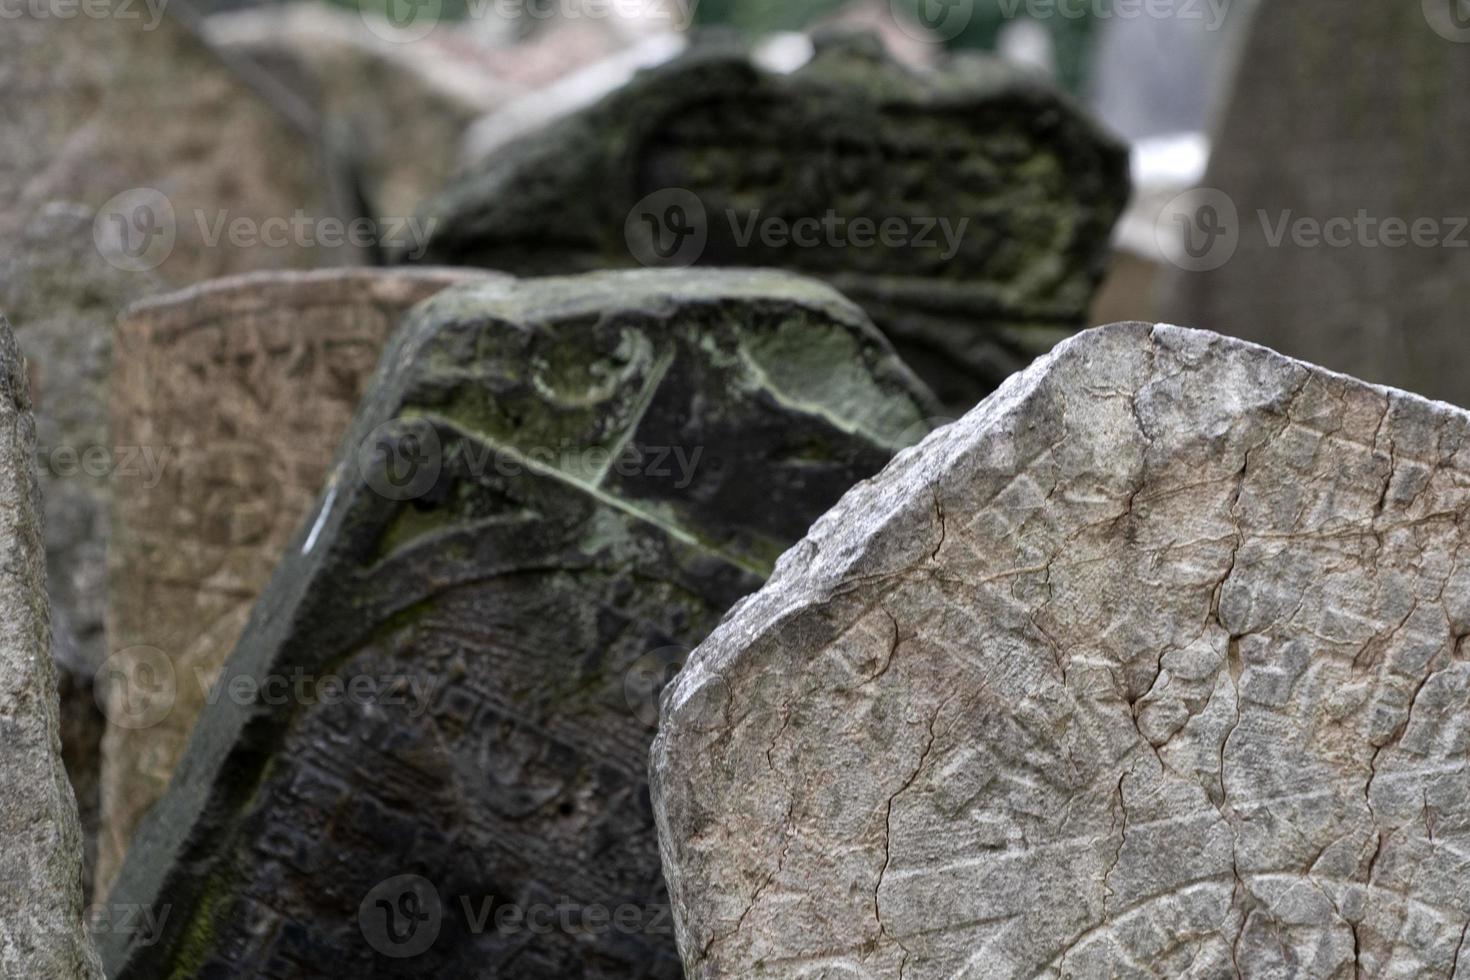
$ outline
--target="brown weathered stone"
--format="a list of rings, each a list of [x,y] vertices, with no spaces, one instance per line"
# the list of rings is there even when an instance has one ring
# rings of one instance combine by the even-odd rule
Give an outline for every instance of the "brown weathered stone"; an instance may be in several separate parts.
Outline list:
[[[1470,906],[1470,764],[1470,413],[1376,387],[1213,333],[1134,323],[1089,332],[1067,343],[851,493],[782,559],[768,585],[720,624],[667,691],[652,764],[653,799],[687,978],[793,978],[1460,977]]]
[[[346,270],[303,273],[263,273],[221,280],[134,305],[121,319],[115,356],[112,425],[116,442],[137,449],[136,473],[113,483],[116,524],[109,556],[108,634],[114,654],[110,659],[109,727],[105,739],[98,893],[105,894],[141,816],[163,792],[221,666],[239,638],[254,602],[319,491],[332,456],[391,331],[407,308],[454,283],[497,278],[469,270]]]
[[[343,264],[357,259],[353,250],[289,244],[281,248],[231,243],[229,222],[245,218],[255,228],[268,219],[350,217],[334,166],[306,132],[308,120],[289,118],[265,102],[171,15],[184,5],[116,1],[74,8],[67,17],[56,4],[20,4],[4,18],[0,39],[0,238],[0,300],[32,365],[46,523],[47,559],[57,661],[71,676],[63,687],[80,700],[65,712],[78,720],[89,712],[93,674],[109,653],[102,628],[109,500],[121,454],[106,430],[107,385],[114,319],[127,304],[158,289],[249,270]],[[68,765],[79,765],[76,780],[84,814],[96,810],[88,788],[97,782],[95,745],[67,747]],[[68,731],[95,730],[85,723]]]
[[[55,665],[50,654],[50,633],[41,526],[42,516],[34,463],[35,438],[23,361],[6,320],[0,316],[0,843],[0,974],[6,977],[99,980],[102,972],[83,925],[82,848],[75,801],[62,764]]]

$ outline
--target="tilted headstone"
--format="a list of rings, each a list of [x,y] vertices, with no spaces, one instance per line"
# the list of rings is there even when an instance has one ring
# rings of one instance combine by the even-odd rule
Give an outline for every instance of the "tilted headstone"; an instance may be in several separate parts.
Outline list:
[[[0,976],[22,978],[101,978],[100,963],[88,940],[83,920],[82,847],[76,804],[61,761],[56,672],[50,653],[50,630],[41,527],[42,515],[34,461],[36,433],[31,415],[25,365],[6,320],[0,316],[0,841]]]
[[[777,977],[1452,976],[1470,916],[1467,740],[1470,736],[1470,414],[1402,392],[1377,388],[1214,333],[1134,323],[1095,330],[1070,341],[851,493],[782,559],[769,583],[717,628],[666,692],[650,777],[664,863],[687,977]]]
[[[1470,374],[1463,369],[1468,334],[1464,312],[1470,304],[1470,143],[1461,137],[1470,125],[1470,23],[1460,0],[1355,5],[1313,0],[1302,3],[1257,3],[1249,26],[1202,190],[1180,200],[1165,219],[1188,235],[1161,308],[1163,318],[1253,340],[1377,383],[1390,384],[1470,407]]]
[[[94,673],[111,652],[103,633],[109,501],[122,451],[107,433],[107,382],[115,317],[128,303],[158,290],[243,271],[347,264],[357,260],[357,249],[329,245],[318,219],[346,220],[335,166],[302,125],[266,102],[173,16],[184,4],[108,0],[65,12],[52,4],[21,4],[5,18],[0,41],[0,224],[0,301],[31,364],[34,383],[55,651],[69,693],[66,714],[77,719],[76,732],[97,731],[96,718],[88,719]],[[90,846],[95,821],[96,740],[88,747],[68,746]]]
[[[112,417],[113,442],[127,448],[128,472],[113,483],[115,526],[110,547],[107,629],[113,651],[105,669],[109,725],[103,741],[104,768],[97,882],[105,895],[140,818],[164,790],[212,685],[287,544],[312,507],[340,442],[391,331],[409,308],[451,284],[497,277],[468,270],[326,270],[300,273],[261,273],[224,279],[139,303],[120,320],[114,359]]]
[[[435,222],[424,262],[478,265],[530,276],[642,264],[781,267],[822,277],[862,306],[945,403],[966,410],[1001,381],[1080,326],[1106,259],[1109,232],[1127,197],[1127,154],[1070,103],[1042,83],[994,61],[960,57],[927,74],[900,66],[865,38],[829,37],[806,66],[787,75],[757,67],[744,51],[715,43],[651,70],[594,106],[502,148],[446,192],[427,212]]]
[[[156,945],[102,940],[113,980],[172,975],[371,976],[680,977],[646,792],[650,684],[751,590],[816,515],[924,430],[929,396],[858,309],[823,285],[776,272],[638,272],[457,287],[416,308],[390,346],[343,444],[317,510],[291,544],[225,669],[167,792],[142,823],[110,901],[175,910]]]

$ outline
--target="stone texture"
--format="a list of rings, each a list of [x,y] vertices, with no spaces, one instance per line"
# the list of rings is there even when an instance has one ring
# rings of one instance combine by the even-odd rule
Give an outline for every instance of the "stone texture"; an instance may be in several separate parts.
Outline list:
[[[0,317],[0,747],[0,892],[0,975],[13,978],[101,978],[100,966],[87,938],[83,921],[82,846],[75,802],[61,759],[56,672],[50,653],[50,632],[41,526],[42,515],[34,462],[35,438],[24,363],[7,322]]]
[[[1361,377],[1470,407],[1470,375],[1462,369],[1466,339],[1464,310],[1470,306],[1470,228],[1464,224],[1470,192],[1470,144],[1460,136],[1470,127],[1470,48],[1436,32],[1470,41],[1470,31],[1455,28],[1456,3],[1349,4],[1312,0],[1302,3],[1256,3],[1204,184],[1229,196],[1236,214],[1195,215],[1193,233],[1212,270],[1175,272],[1161,310],[1164,318],[1250,339]],[[1338,244],[1310,236],[1295,244],[1290,231],[1274,246],[1278,226],[1308,219]],[[1416,221],[1430,221],[1428,240],[1440,244],[1417,246],[1409,234]],[[1398,234],[1384,233],[1389,218],[1404,223]],[[1228,236],[1204,237],[1217,226]],[[1360,213],[1368,230],[1357,231]]]
[[[638,272],[453,288],[417,308],[390,346],[340,451],[319,507],[289,547],[215,690],[236,690],[205,709],[169,790],[141,825],[111,901],[176,909],[156,946],[108,941],[103,957],[114,980],[174,975],[364,976],[679,977],[644,775],[652,724],[632,695],[668,648],[695,644],[826,507],[922,431],[929,397],[858,309],[824,286],[776,272]],[[358,686],[361,703],[249,696],[252,685],[299,677]],[[481,912],[568,903],[579,911],[544,932],[476,926]],[[389,894],[406,875],[417,875],[418,891]],[[626,908],[619,927],[604,917]]]
[[[107,433],[107,387],[114,320],[127,303],[166,287],[189,285],[206,278],[253,270],[353,263],[360,256],[341,248],[236,246],[218,221],[242,219],[353,216],[336,159],[307,134],[316,124],[268,103],[185,26],[185,5],[108,0],[64,13],[54,4],[19,4],[0,34],[0,211],[0,308],[7,312],[32,367],[46,516],[46,546],[57,662],[70,675],[62,685],[79,699],[65,713],[83,722],[69,731],[96,731],[91,711],[93,675],[109,654],[103,623],[109,496],[114,474],[110,466],[80,466],[86,452],[112,461],[117,448]],[[156,269],[130,259],[115,221],[119,217],[175,232],[171,251],[143,252]],[[96,744],[68,752],[84,815],[95,813]],[[114,196],[139,188],[158,192],[114,204]],[[133,245],[145,241],[133,225]]]
[[[1213,333],[1133,323],[1089,332],[1069,342],[851,493],[782,559],[766,587],[731,613],[664,694],[661,730],[652,753],[652,794],[687,977],[1458,977],[1470,912],[1467,717],[1470,688],[1470,416],[1441,403],[1378,388]]]
[[[300,273],[260,273],[217,281],[135,304],[120,320],[114,362],[112,417],[113,441],[136,451],[129,475],[112,483],[116,524],[109,553],[108,631],[113,651],[107,666],[118,682],[106,695],[113,721],[104,738],[98,892],[105,895],[143,813],[162,794],[212,685],[293,533],[308,514],[386,340],[408,308],[448,286],[496,276],[466,270],[326,270]],[[143,673],[162,655],[174,683],[156,685]]]
[[[438,31],[412,43],[393,42],[371,30],[358,10],[315,3],[262,6],[212,17],[206,23],[207,37],[220,48],[261,63],[350,141],[362,189],[373,214],[392,224],[411,216],[450,178],[463,132],[473,120],[505,103],[519,89],[493,73],[495,53],[472,44],[458,32]]]
[[[788,75],[760,69],[743,49],[713,42],[645,73],[595,106],[504,147],[450,188],[427,212],[435,222],[425,262],[478,265],[529,275],[636,265],[641,259],[657,265],[636,212],[655,193],[682,190],[685,220],[708,235],[701,250],[695,236],[670,261],[725,266],[783,267],[820,276],[864,307],[905,358],[947,404],[967,409],[1007,376],[1080,326],[1106,259],[1108,233],[1127,196],[1127,154],[1068,101],[1038,81],[990,60],[958,57],[932,72],[920,73],[895,63],[869,38],[828,35],[809,64]],[[740,244],[752,218],[824,221],[829,213],[842,220],[903,218],[929,244],[907,247],[844,247],[824,232],[817,247],[767,247],[758,235]],[[941,218],[958,235],[954,249],[936,226]]]

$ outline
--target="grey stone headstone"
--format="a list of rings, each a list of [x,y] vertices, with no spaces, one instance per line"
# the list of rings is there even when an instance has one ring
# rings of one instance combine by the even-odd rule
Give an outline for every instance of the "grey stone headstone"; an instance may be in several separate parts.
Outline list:
[[[102,939],[112,980],[184,975],[608,977],[679,977],[646,789],[646,761],[661,681],[824,509],[923,432],[931,398],[859,310],[824,285],[776,272],[643,272],[456,287],[417,307],[389,347],[340,451],[319,505],[292,542],[217,684],[167,792],[142,824],[110,900],[146,908],[174,908],[154,944]],[[349,693],[317,698],[330,678]]]
[[[768,584],[721,623],[666,692],[650,777],[685,976],[869,977],[874,978],[1457,976],[1470,915],[1470,764],[1470,415],[1453,407],[1373,386],[1214,333],[1135,323],[1093,330],[1063,344],[962,420],[940,430],[852,492],[782,559]]]
[[[821,277],[864,308],[905,359],[951,409],[967,410],[998,383],[1083,325],[1088,303],[1103,272],[1110,230],[1128,195],[1127,153],[1069,100],[1038,79],[990,59],[959,56],[928,72],[895,63],[871,37],[819,37],[813,59],[789,75],[762,68],[741,47],[709,41],[676,60],[649,70],[598,104],[503,147],[461,178],[427,210],[434,227],[423,262],[476,265],[528,276],[653,264],[778,267]]]
[[[1162,317],[1249,339],[1360,377],[1470,407],[1470,326],[1470,152],[1470,26],[1462,0],[1386,3],[1305,2],[1261,2],[1251,21],[1204,183],[1206,190],[1180,200],[1163,219],[1182,223],[1194,251],[1181,254],[1161,308]]]
[[[0,842],[0,976],[20,978],[101,978],[101,970],[83,924],[82,845],[75,800],[62,764],[56,670],[50,654],[50,627],[45,578],[41,504],[34,463],[36,435],[31,413],[25,365],[7,322],[0,316]]]

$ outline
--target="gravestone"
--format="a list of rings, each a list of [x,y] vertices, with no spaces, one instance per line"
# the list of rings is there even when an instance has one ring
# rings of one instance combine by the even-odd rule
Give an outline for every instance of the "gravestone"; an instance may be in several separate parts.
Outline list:
[[[335,160],[307,132],[316,124],[267,103],[177,18],[185,4],[107,0],[64,11],[52,4],[19,4],[0,35],[0,204],[0,307],[8,312],[33,371],[56,659],[66,674],[68,727],[90,743],[66,746],[91,850],[95,826],[99,716],[93,710],[93,676],[110,652],[103,627],[109,502],[119,451],[107,433],[107,388],[114,318],[129,302],[164,288],[249,270],[347,264],[358,260],[356,249],[304,243],[289,229],[291,219],[352,218]],[[275,246],[232,231],[269,230]]]
[[[1165,220],[1185,223],[1193,251],[1182,254],[1166,290],[1162,316],[1262,343],[1377,383],[1390,384],[1461,405],[1470,405],[1470,375],[1462,369],[1467,335],[1463,311],[1470,305],[1470,214],[1470,146],[1460,136],[1470,124],[1465,93],[1470,86],[1470,38],[1459,0],[1396,4],[1343,4],[1317,0],[1296,4],[1262,3],[1255,6],[1203,186],[1213,192],[1182,199]]]
[[[36,433],[31,416],[25,366],[7,322],[0,316],[0,747],[0,839],[0,976],[101,979],[100,966],[86,934],[83,918],[82,847],[76,804],[61,761],[56,673],[51,654],[41,524],[42,516],[34,463]]]
[[[456,287],[416,308],[390,346],[342,446],[318,508],[292,542],[225,669],[167,792],[144,821],[111,896],[114,903],[176,909],[156,945],[106,941],[103,956],[113,980],[172,975],[366,976],[679,977],[646,792],[648,674],[666,670],[763,576],[814,516],[924,430],[929,397],[858,309],[825,286],[777,272],[637,272]]]
[[[966,410],[1003,379],[1080,326],[1106,259],[1109,232],[1127,197],[1127,154],[1070,102],[1039,81],[992,60],[960,56],[924,74],[898,65],[869,37],[824,35],[811,62],[789,75],[758,67],[741,47],[712,42],[646,72],[598,104],[503,147],[465,175],[427,210],[434,224],[424,262],[477,265],[531,276],[643,264],[782,267],[821,277],[861,305],[946,404]]]
[[[1467,716],[1470,687],[1470,416],[1458,409],[1338,375],[1214,333],[1135,323],[1094,330],[1072,340],[851,493],[782,559],[769,583],[722,622],[666,692],[652,759],[652,796],[686,975],[843,977],[1452,976],[1470,917]]]
[[[112,424],[113,441],[131,454],[129,476],[113,483],[116,522],[109,554],[108,632],[114,653],[107,662],[110,725],[103,740],[104,768],[97,882],[105,895],[139,820],[164,791],[212,684],[239,637],[252,607],[324,481],[332,457],[389,335],[407,309],[451,284],[496,277],[470,270],[361,270],[255,274],[229,278],[140,302],[119,320],[113,375]]]
[[[392,225],[408,219],[451,175],[462,134],[472,121],[505,103],[519,88],[495,76],[497,52],[444,25],[412,43],[396,42],[372,29],[357,9],[321,4],[269,4],[212,16],[205,23],[206,36],[221,49],[261,64],[315,110],[331,126],[350,135],[363,192],[375,216]]]

